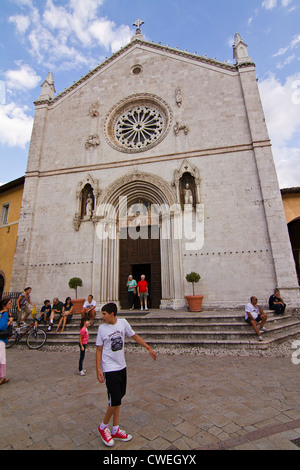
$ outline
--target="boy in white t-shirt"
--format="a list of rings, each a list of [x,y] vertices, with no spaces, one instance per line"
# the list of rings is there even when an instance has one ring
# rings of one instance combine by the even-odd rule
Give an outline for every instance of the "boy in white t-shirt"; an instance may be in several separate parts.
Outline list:
[[[108,394],[109,403],[103,422],[97,427],[104,444],[110,447],[114,445],[114,440],[130,441],[132,436],[119,429],[119,417],[121,401],[126,392],[126,365],[124,351],[125,336],[131,337],[136,342],[147,349],[152,358],[156,361],[156,354],[146,342],[138,335],[133,330],[126,319],[117,319],[117,306],[113,303],[108,303],[102,307],[102,316],[103,324],[99,326],[96,342],[96,369],[97,377],[100,383],[106,383]],[[111,433],[108,427],[111,417],[113,417],[113,426]],[[100,367],[102,361],[102,371]]]

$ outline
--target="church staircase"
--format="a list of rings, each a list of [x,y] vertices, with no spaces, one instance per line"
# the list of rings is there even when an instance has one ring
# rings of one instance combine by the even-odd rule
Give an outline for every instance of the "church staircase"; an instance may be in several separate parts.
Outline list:
[[[300,338],[300,316],[287,313],[283,316],[275,317],[273,313],[265,310],[268,314],[268,320],[266,324],[267,332],[263,334],[263,341],[259,342],[257,336],[252,328],[245,323],[243,311],[234,310],[221,312],[211,311],[205,311],[198,313],[194,313],[186,311],[158,310],[152,310],[148,312],[135,310],[134,312],[122,311],[118,314],[118,318],[126,318],[136,333],[140,335],[151,347],[176,348],[217,348],[266,349],[296,338]],[[70,324],[66,326],[63,333],[55,333],[56,323],[51,332],[47,332],[47,345],[78,345],[80,316],[76,314]],[[97,331],[100,321],[100,314],[98,312],[94,326],[89,327],[89,345],[94,345],[96,341]],[[136,344],[132,341],[127,339],[127,343]]]

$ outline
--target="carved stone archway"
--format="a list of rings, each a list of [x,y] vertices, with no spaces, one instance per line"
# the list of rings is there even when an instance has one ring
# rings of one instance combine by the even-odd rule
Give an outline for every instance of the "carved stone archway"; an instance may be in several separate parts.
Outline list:
[[[93,291],[102,304],[109,301],[119,303],[119,215],[124,208],[124,204],[128,206],[138,199],[146,199],[160,208],[160,228],[161,270],[161,287],[162,297],[160,307],[178,309],[185,305],[183,290],[181,240],[173,236],[177,229],[176,195],[174,189],[163,179],[154,175],[135,171],[116,181],[110,185],[111,189],[104,190],[96,210],[96,215],[94,251]]]

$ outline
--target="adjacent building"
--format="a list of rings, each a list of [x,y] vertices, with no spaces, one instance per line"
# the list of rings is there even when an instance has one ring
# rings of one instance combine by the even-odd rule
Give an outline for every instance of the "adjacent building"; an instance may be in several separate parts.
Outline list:
[[[20,214],[25,177],[22,177],[0,186],[0,269],[0,299],[3,292],[7,292],[10,291],[10,287],[14,256],[16,247],[19,220]]]

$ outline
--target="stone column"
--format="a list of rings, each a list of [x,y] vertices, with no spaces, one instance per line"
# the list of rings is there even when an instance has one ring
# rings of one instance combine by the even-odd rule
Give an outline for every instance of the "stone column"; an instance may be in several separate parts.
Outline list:
[[[114,221],[101,220],[97,223],[95,238],[93,278],[92,282],[93,290],[97,296],[97,300],[101,304],[109,302],[115,302],[119,306],[119,235],[118,237],[116,222]]]
[[[283,297],[287,302],[289,306],[295,308],[300,306],[300,295],[295,266],[291,248],[283,205],[274,162],[268,133],[257,84],[254,65],[242,65],[238,68],[240,79],[248,120],[254,155],[261,192],[262,202],[264,208],[275,273],[275,287],[279,288]]]
[[[183,292],[183,284],[182,249],[182,240],[180,236],[182,233],[182,220],[180,210],[177,214],[176,210],[174,214],[165,214],[162,218],[161,241],[161,261],[162,283],[162,293],[161,308],[171,308],[175,310],[184,307],[185,303]]]
[[[20,215],[17,241],[12,274],[11,285],[11,291],[17,291],[22,290],[24,286],[30,284],[29,274],[30,256],[31,252],[32,236],[34,229],[35,219],[38,215],[35,210],[37,192],[38,194],[40,161],[43,149],[44,136],[44,132],[47,121],[48,107],[46,103],[42,103],[41,105],[36,107],[35,117],[33,127],[31,140],[23,194],[22,205]]]

